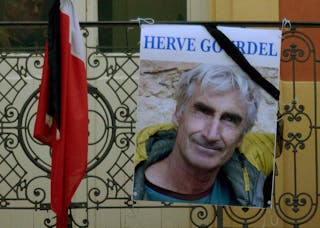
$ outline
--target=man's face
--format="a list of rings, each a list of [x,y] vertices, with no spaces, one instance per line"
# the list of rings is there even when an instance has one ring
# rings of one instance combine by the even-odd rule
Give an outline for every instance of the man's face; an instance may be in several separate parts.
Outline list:
[[[236,147],[239,147],[242,141],[245,123],[248,109],[248,105],[242,100],[238,90],[234,90],[226,93],[215,93],[210,91],[200,92],[200,86],[196,85],[194,89],[193,94],[185,106],[184,111],[180,112],[177,109],[174,115],[174,121],[178,126],[178,131],[175,150],[180,154],[182,159],[189,165],[202,170],[208,170],[218,168],[225,164],[232,156]]]

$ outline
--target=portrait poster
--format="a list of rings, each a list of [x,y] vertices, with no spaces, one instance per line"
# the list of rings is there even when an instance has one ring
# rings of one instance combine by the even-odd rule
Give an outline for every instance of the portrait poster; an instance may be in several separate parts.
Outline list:
[[[223,49],[218,41],[208,32],[207,28],[201,25],[177,25],[169,24],[149,25],[141,25],[140,52],[140,75],[138,84],[135,163],[133,192],[132,196],[134,200],[143,200],[176,203],[193,203],[232,206],[240,206],[264,208],[272,206],[273,173],[276,143],[278,101],[271,90],[256,82],[252,75],[242,67]],[[216,27],[237,49],[248,63],[252,67],[272,86],[277,89],[279,84],[281,45],[281,31],[277,29],[265,29],[218,26]],[[203,66],[211,72],[214,68],[231,70],[235,74],[241,74],[254,85],[254,89],[249,89],[241,95],[231,96],[234,92],[223,92],[225,97],[230,97],[225,101],[213,90],[211,94],[201,90],[196,81],[192,89],[186,89],[186,99],[181,99],[181,77],[192,74],[200,74]],[[247,128],[252,107],[256,107],[254,120],[250,117],[252,124]],[[232,76],[231,82],[237,92],[242,85],[234,86]],[[246,104],[239,111],[238,107],[240,103]],[[196,91],[202,101],[195,97]],[[184,102],[176,102],[177,98]],[[177,103],[185,105],[181,108]],[[192,83],[189,78],[186,83]]]

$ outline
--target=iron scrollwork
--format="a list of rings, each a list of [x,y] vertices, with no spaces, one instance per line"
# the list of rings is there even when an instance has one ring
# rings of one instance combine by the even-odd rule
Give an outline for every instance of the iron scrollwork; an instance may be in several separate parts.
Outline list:
[[[306,106],[303,104],[299,104],[299,96],[303,96],[297,92],[297,75],[296,71],[300,64],[310,64],[311,69],[316,69],[317,62],[316,51],[315,47],[311,39],[307,35],[302,32],[296,31],[296,28],[284,34],[284,49],[283,47],[282,61],[291,66],[292,76],[292,99],[290,104],[284,104],[281,116],[287,126],[287,134],[282,136],[285,152],[292,152],[292,161],[286,166],[291,166],[293,171],[292,179],[293,187],[293,192],[285,192],[278,195],[276,191],[274,194],[274,203],[277,214],[285,223],[297,226],[306,223],[312,219],[318,208],[318,194],[316,190],[318,183],[317,173],[309,177],[315,185],[314,195],[303,191],[305,188],[299,188],[299,180],[298,173],[300,172],[299,159],[306,151],[306,144],[309,143],[314,135],[314,127],[316,124],[316,110],[314,110],[315,114],[314,119],[310,116],[310,112],[306,111]],[[314,156],[317,157],[317,138],[314,138],[315,145]],[[307,96],[313,95],[314,99],[317,100],[317,91],[316,89]],[[316,171],[318,165],[316,161],[314,165]],[[275,180],[275,189],[277,186],[277,177]],[[316,76],[316,70],[312,73]],[[312,83],[316,84],[316,80]]]

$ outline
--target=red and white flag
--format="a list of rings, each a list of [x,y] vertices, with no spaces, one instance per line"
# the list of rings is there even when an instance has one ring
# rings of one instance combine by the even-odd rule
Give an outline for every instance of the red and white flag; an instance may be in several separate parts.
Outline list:
[[[50,146],[52,150],[51,193],[51,208],[57,215],[57,228],[63,228],[67,227],[68,219],[68,208],[75,192],[85,174],[87,166],[88,142],[88,102],[84,47],[78,19],[76,13],[72,0],[56,0],[50,12],[48,35],[48,40],[46,48],[38,108],[34,132],[34,136],[43,143]]]

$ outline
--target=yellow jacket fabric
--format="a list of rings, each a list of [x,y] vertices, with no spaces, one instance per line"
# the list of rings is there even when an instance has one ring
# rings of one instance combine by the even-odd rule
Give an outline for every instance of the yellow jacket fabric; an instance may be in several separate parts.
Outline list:
[[[145,144],[151,135],[153,135],[157,132],[163,130],[167,130],[172,129],[177,127],[173,124],[168,124],[170,123],[166,124],[162,124],[152,125],[148,127],[143,129],[137,134],[136,143],[135,165],[135,166],[138,164],[142,161],[147,160],[148,156],[147,155]]]

